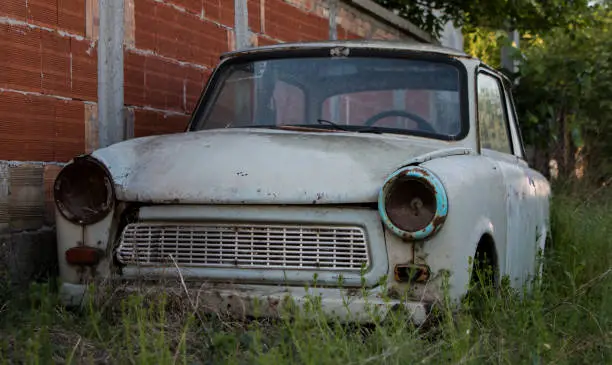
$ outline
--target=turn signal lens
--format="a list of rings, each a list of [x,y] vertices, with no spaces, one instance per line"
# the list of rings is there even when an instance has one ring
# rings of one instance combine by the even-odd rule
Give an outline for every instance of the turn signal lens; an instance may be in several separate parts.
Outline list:
[[[79,246],[68,249],[65,253],[66,260],[70,265],[81,266],[94,266],[98,264],[102,256],[102,251],[98,249],[91,247],[83,246]]]

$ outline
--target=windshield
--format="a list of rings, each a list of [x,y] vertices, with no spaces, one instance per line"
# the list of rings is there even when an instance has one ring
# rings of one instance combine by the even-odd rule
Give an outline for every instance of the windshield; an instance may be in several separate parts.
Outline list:
[[[461,86],[461,70],[454,63],[428,60],[364,57],[331,58],[325,57],[303,57],[252,61],[228,64],[220,68],[203,108],[192,126],[192,130],[253,127],[278,128],[289,126],[368,132],[420,134],[445,139],[453,139],[464,133],[465,125],[462,110],[463,90]]]

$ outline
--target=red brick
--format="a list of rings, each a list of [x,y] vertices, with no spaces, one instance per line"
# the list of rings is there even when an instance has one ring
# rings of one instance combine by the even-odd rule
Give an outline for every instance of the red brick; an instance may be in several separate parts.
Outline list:
[[[210,72],[191,68],[186,69],[185,84],[185,112],[190,113],[192,112],[199,98],[210,75]]]
[[[167,81],[165,87],[165,110],[185,111],[185,79],[186,67],[172,63],[167,65],[166,72]]]
[[[72,101],[63,101],[56,103],[55,112],[54,135],[54,161],[66,161],[83,152],[85,145],[85,134],[84,107],[83,103]]]
[[[28,91],[40,91],[41,87],[41,59],[40,34],[39,30],[26,27],[5,25],[0,25],[0,69],[0,87],[12,89],[18,89]]]
[[[162,109],[164,109],[166,105],[166,100],[165,95],[167,91],[166,86],[166,82],[167,78],[166,73],[166,61],[152,56],[151,56],[145,58],[145,104],[151,106]]]
[[[74,34],[85,35],[85,30],[86,24],[85,15],[86,9],[85,4],[85,0],[27,0],[26,16],[27,21],[31,23],[52,28],[58,28]]]
[[[305,41],[324,40],[329,38],[328,27],[328,20],[317,16],[313,13],[309,13],[292,5],[286,3],[282,0],[267,0],[265,4],[265,34],[271,37],[285,41]]]
[[[135,0],[134,5],[135,37],[136,47],[143,49],[155,50],[157,33],[158,27],[156,15],[156,11],[158,4],[149,0]]]
[[[71,82],[70,39],[62,37],[50,32],[41,32],[42,58],[42,92],[49,94],[69,95],[71,91]]]
[[[180,50],[185,53],[179,54],[179,59],[185,61],[197,63],[203,65],[212,66],[216,64],[221,53],[228,51],[227,33],[226,29],[207,21],[193,23],[194,28],[182,28],[185,32],[186,36],[184,40],[186,44],[181,45]],[[186,20],[184,16],[183,20]]]
[[[72,65],[71,78],[71,97],[82,100],[94,101],[97,100],[97,47],[93,47],[90,41],[70,39],[71,49]]]
[[[125,68],[130,71],[125,75],[130,75],[129,80],[126,76],[126,82],[130,87],[126,87],[126,103],[130,105],[150,106],[159,109],[182,112],[190,112],[197,98],[196,94],[200,92],[203,84],[204,74],[199,69],[169,61],[155,56],[140,57],[136,55],[130,55],[127,59],[129,63]],[[138,71],[144,62],[143,72]],[[141,89],[141,82],[144,82]]]
[[[125,103],[129,105],[144,105],[145,99],[145,57],[136,53],[125,51],[124,54],[124,93]]]
[[[171,58],[178,59],[179,47],[182,47],[185,43],[184,41],[185,37],[182,37],[183,42],[181,42],[181,33],[190,31],[187,29],[181,29],[179,22],[183,19],[178,19],[186,17],[193,19],[195,15],[187,15],[169,7],[165,7],[159,6],[156,16],[157,24],[157,32],[155,49],[158,53]],[[185,48],[185,53],[187,53]]]
[[[203,0],[203,5],[204,13],[205,17],[209,19],[219,23],[233,28],[234,24],[234,2],[226,0]]]
[[[26,0],[2,0],[0,3],[0,16],[6,16],[20,20],[25,20],[26,16]]]
[[[261,9],[260,4],[261,0],[248,0],[247,7],[248,7],[249,27],[252,32],[259,33],[262,31],[261,24]]]
[[[41,0],[27,0],[27,20],[32,23],[47,26],[57,26],[58,22],[58,5],[57,1]]]
[[[160,112],[137,109],[134,112],[134,137],[141,137],[151,135],[155,135],[173,133],[179,133],[184,131],[187,125],[189,119],[189,115],[166,115]]]
[[[152,50],[161,55],[182,61],[205,65],[213,65],[217,63],[218,58],[221,53],[227,51],[227,34],[226,29],[206,20],[201,19],[195,15],[182,12],[167,5],[157,3],[151,0],[136,0],[135,7],[135,17],[136,27],[135,34],[136,48]]]
[[[0,159],[11,160],[60,161],[65,161],[82,152],[84,144],[84,111],[82,102],[60,100],[48,97],[24,95],[16,93],[5,92],[0,94]]]
[[[307,41],[310,40],[325,40],[329,38],[329,21],[326,19],[317,16],[311,13],[305,13],[304,16],[299,25],[301,35],[303,40]]]
[[[85,15],[86,7],[85,0],[57,0],[58,8],[58,26],[61,28],[73,33],[81,35],[85,35],[86,22]]]
[[[278,44],[278,42],[271,39],[267,37],[263,36],[259,36],[257,39],[257,45],[260,46],[266,46],[271,45]]]
[[[182,8],[191,13],[199,15],[202,13],[202,0],[169,0],[171,1],[166,1],[168,2],[176,5]]]
[[[97,56],[95,48],[91,48],[88,41],[81,41],[62,36],[56,33],[19,26],[0,25],[0,80],[0,87],[20,90],[37,92],[85,100],[96,100],[97,90]]]

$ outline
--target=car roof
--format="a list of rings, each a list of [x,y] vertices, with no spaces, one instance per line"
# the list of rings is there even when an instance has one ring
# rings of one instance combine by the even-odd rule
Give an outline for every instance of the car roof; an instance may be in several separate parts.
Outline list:
[[[457,57],[468,58],[472,59],[474,58],[461,51],[446,47],[412,41],[371,40],[344,40],[340,41],[325,41],[313,42],[283,43],[265,46],[248,48],[241,50],[227,52],[221,55],[221,59],[231,58],[246,55],[265,53],[289,51],[304,49],[305,50],[333,48],[340,47],[351,48],[368,49],[384,51],[393,50],[411,52],[433,53]]]

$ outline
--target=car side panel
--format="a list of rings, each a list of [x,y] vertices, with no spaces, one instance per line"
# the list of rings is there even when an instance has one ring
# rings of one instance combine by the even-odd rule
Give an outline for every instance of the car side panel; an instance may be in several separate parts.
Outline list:
[[[521,165],[531,185],[533,185],[533,195],[528,203],[536,222],[536,250],[539,255],[543,255],[546,248],[545,246],[547,239],[551,234],[550,217],[550,209],[551,187],[549,182],[541,173],[531,168],[526,164]],[[536,267],[531,267],[533,275],[538,271],[541,275],[542,266],[542,262],[537,262],[538,258],[536,255]]]
[[[534,182],[528,175],[526,170],[519,164],[515,156],[504,154],[489,150],[483,150],[483,155],[497,163],[503,175],[506,198],[505,206],[507,217],[507,242],[505,260],[506,270],[500,273],[509,277],[511,286],[520,290],[532,272],[535,264],[536,248],[536,230],[539,223],[536,215],[534,199],[536,199]]]
[[[474,257],[479,242],[483,235],[489,234],[495,242],[501,272],[505,271],[506,234],[507,230],[506,219],[506,191],[503,180],[503,175],[497,163],[489,158],[477,155],[454,156],[432,160],[422,164],[440,178],[447,192],[449,207],[448,215],[443,227],[434,237],[415,245],[415,255],[424,259],[430,267],[434,275],[448,269],[451,275],[449,293],[452,299],[458,299],[465,293],[469,283],[470,259]]]

